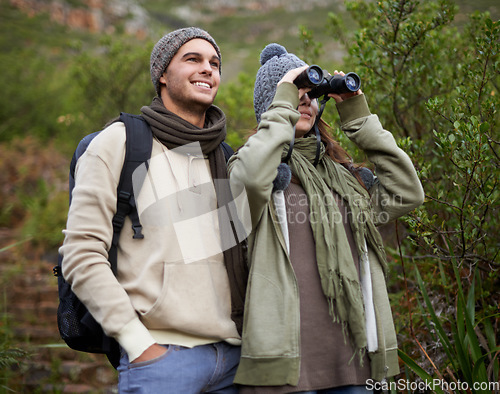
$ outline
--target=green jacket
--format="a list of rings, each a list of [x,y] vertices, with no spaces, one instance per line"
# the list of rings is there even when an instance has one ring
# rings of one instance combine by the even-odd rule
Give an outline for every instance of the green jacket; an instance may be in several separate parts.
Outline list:
[[[285,83],[278,86],[273,102],[262,118],[257,132],[232,158],[229,163],[231,187],[235,196],[244,188],[247,194],[252,222],[252,231],[249,237],[249,254],[250,274],[247,291],[243,329],[241,361],[235,379],[236,383],[248,385],[297,385],[299,377],[300,355],[300,335],[299,294],[297,282],[286,248],[282,231],[277,219],[272,197],[273,181],[277,174],[277,168],[280,163],[283,146],[291,140],[294,124],[299,120],[297,88],[293,84]],[[364,95],[358,95],[337,105],[343,131],[365,153],[376,168],[377,181],[369,190],[375,216],[382,224],[408,213],[423,202],[424,193],[410,158],[397,145],[391,133],[383,129],[376,115],[371,115]],[[378,380],[398,374],[397,342],[383,269],[374,252],[369,250],[370,268],[375,308],[378,342],[378,350],[370,354],[372,378]]]

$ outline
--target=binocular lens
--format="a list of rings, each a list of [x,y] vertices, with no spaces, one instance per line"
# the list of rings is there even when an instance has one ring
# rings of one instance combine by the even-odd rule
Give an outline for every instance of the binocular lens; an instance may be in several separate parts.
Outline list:
[[[310,67],[308,70],[308,75],[309,79],[312,83],[317,85],[321,82],[323,78],[323,74],[321,73],[315,68]]]
[[[357,87],[357,81],[351,76],[347,76],[345,80],[345,83],[348,89],[352,91],[355,91]]]
[[[323,71],[320,67],[316,65],[312,65],[298,75],[294,81],[294,84],[299,88],[313,88],[319,85],[323,80]]]

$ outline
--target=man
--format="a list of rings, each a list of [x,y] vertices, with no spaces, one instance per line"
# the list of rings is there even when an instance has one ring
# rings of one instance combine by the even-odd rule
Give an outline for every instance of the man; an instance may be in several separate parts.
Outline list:
[[[226,164],[221,144],[225,137],[225,117],[222,111],[213,105],[220,82],[221,58],[219,47],[208,33],[198,28],[190,27],[171,32],[159,40],[151,54],[151,77],[157,93],[151,105],[141,108],[142,116],[150,126],[154,137],[151,156],[143,186],[134,192],[145,239],[134,239],[129,219],[125,222],[118,245],[118,268],[116,278],[109,267],[107,257],[113,233],[112,219],[116,209],[116,192],[125,153],[125,130],[123,122],[115,122],[102,131],[90,144],[78,161],[64,244],[61,248],[63,259],[63,275],[75,292],[107,334],[117,340],[122,349],[119,371],[119,392],[162,392],[185,393],[212,392],[237,392],[232,383],[240,352],[240,335],[245,277],[241,249],[236,242],[227,242],[227,221],[221,211],[229,201],[221,182],[227,181]]]

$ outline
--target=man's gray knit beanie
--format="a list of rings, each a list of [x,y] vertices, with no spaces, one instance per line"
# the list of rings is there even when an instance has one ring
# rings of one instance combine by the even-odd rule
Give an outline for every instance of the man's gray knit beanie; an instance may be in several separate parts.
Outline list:
[[[277,84],[289,70],[306,65],[306,63],[293,54],[287,52],[286,48],[276,43],[271,43],[264,48],[260,56],[260,62],[261,66],[257,73],[254,90],[254,109],[257,122],[260,122],[261,116],[269,107],[275,95]]]
[[[150,70],[152,82],[158,95],[160,95],[160,84],[159,80],[163,73],[164,73],[170,62],[182,45],[193,39],[199,38],[207,40],[215,49],[220,59],[221,59],[221,55],[220,50],[215,41],[206,31],[196,27],[188,27],[186,28],[178,29],[164,36],[157,42],[152,51],[150,61]]]

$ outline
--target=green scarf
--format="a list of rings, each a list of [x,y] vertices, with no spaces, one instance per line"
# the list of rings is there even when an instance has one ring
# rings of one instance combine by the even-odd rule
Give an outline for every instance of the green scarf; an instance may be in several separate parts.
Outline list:
[[[350,212],[349,219],[357,250],[360,257],[367,254],[366,245],[370,245],[385,268],[386,258],[381,236],[373,222],[369,195],[356,178],[344,167],[327,156],[323,144],[319,162],[316,169],[313,165],[316,153],[316,138],[312,136],[295,140],[290,163],[291,170],[299,179],[309,199],[311,217],[322,219],[310,221],[315,241],[317,263],[323,291],[328,301],[331,315],[335,322],[339,322],[345,331],[347,327],[357,352],[363,353],[367,344],[363,298],[358,272],[355,265],[348,240],[342,223],[335,223],[334,219],[342,217],[337,204],[332,197],[332,190],[339,194],[349,207]]]

